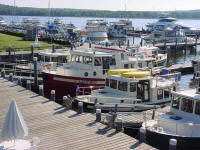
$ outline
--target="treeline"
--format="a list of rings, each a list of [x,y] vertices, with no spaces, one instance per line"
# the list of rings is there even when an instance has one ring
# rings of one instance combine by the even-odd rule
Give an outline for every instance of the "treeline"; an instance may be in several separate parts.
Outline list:
[[[87,17],[114,18],[157,18],[161,12],[157,11],[112,11],[104,10],[106,11],[100,10],[94,10],[74,9],[59,9],[53,8],[55,9],[51,9],[51,16],[60,17]],[[46,8],[36,8],[20,7],[16,7],[14,13],[14,14],[20,16],[48,16],[49,12],[50,11]],[[165,12],[167,13],[171,16],[176,18],[191,19],[200,19],[200,10],[196,10],[198,11],[175,11]],[[0,3],[0,15],[12,15],[13,13],[13,7],[11,6],[5,5],[1,5]]]

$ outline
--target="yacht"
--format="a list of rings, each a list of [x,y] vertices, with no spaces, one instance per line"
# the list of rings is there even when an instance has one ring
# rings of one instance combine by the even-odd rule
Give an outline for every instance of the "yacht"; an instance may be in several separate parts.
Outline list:
[[[133,69],[113,69],[115,70],[110,70],[107,72],[106,79],[106,85],[104,89],[99,89],[91,91],[91,95],[84,95],[78,96],[77,95],[76,100],[84,102],[90,105],[94,105],[96,102],[100,104],[142,104],[146,105],[152,104],[150,105],[160,104],[168,102],[170,102],[170,91],[176,89],[178,89],[178,78],[180,78],[180,73],[158,75],[152,76],[151,71],[138,69],[139,70]],[[129,110],[126,107],[126,111],[129,111],[133,108]],[[123,111],[122,108],[121,111]],[[136,110],[138,109],[133,109]]]
[[[58,66],[63,65],[67,63],[67,57],[69,54],[68,52],[61,50],[56,50],[59,52],[51,52],[48,50],[44,50],[46,51],[40,52],[39,51],[38,56],[37,69],[40,74],[43,70],[47,70],[54,69]],[[34,65],[33,63],[30,63],[26,64],[18,64],[16,67],[16,68],[24,70],[34,70]]]
[[[169,27],[161,25],[156,25],[154,29],[151,33],[151,34],[148,35],[142,38],[146,41],[149,42],[149,41],[158,43],[162,42],[160,43],[168,42],[166,43],[177,42],[185,42],[186,38],[184,30],[177,26],[175,27]],[[193,40],[195,39],[192,38],[187,38],[188,41]]]
[[[112,38],[126,38],[127,36],[127,32],[125,28],[126,24],[119,22],[110,22],[110,24],[108,28],[107,29],[108,36]]]
[[[106,30],[107,23],[105,21],[101,20],[87,20],[86,26],[87,38],[88,41],[106,41],[108,40],[108,36]]]
[[[191,150],[196,150],[200,149],[200,142],[199,144],[200,136],[200,130],[199,132],[200,126],[200,82],[199,73],[197,78],[196,76],[197,84],[197,88],[195,89],[191,89],[176,91],[172,91],[170,110],[168,112],[159,114],[157,119],[155,120],[150,120],[143,123],[143,128],[147,129],[146,130],[146,139],[149,144],[154,146],[160,149],[168,149],[169,141],[169,139],[173,139],[172,138],[177,140],[177,146],[176,144],[177,149],[186,150],[190,149]],[[159,138],[159,143],[158,141]]]
[[[157,22],[153,23],[149,23],[145,26],[147,26],[147,30],[151,32],[156,29],[154,28],[158,25],[162,25],[168,27],[172,27],[172,28],[176,26],[180,26],[181,28],[182,29],[183,29],[186,34],[192,34],[199,33],[200,31],[200,30],[194,27],[187,25],[183,25],[180,21],[179,23],[178,19],[170,17],[166,14],[162,14],[159,18]]]
[[[152,63],[152,67],[162,66],[165,65],[167,58],[167,54],[163,54],[159,53],[159,49],[158,47],[150,46],[132,47],[127,47],[121,46],[123,47],[111,46],[95,46],[94,49],[96,51],[98,51],[110,53],[126,53],[128,56],[129,57],[124,60],[131,61],[129,60],[138,58],[138,66],[141,68],[146,67],[150,67],[151,62]],[[141,62],[145,63],[146,64],[141,64]],[[129,68],[131,67],[126,67]],[[144,61],[141,61],[142,60]]]
[[[6,26],[7,24],[3,18],[1,16],[0,18],[0,26]]]

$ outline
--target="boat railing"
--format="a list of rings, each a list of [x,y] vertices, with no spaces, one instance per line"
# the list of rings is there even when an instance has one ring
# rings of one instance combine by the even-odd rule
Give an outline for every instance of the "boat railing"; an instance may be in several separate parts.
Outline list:
[[[105,88],[105,86],[87,86],[85,87],[79,87],[77,88],[77,92],[82,94],[83,95],[90,95],[92,90],[96,90]]]

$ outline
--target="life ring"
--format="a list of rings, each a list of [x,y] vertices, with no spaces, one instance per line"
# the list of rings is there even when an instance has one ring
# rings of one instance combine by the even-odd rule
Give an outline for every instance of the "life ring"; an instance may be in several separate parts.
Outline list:
[[[45,68],[50,71],[51,69],[51,64],[47,64],[43,66]]]

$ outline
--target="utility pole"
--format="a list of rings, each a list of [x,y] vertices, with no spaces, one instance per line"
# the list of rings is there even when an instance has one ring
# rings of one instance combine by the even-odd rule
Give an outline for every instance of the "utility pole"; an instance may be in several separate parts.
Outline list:
[[[13,3],[12,16],[12,23],[14,23],[15,10],[16,4],[16,0],[14,0]]]

